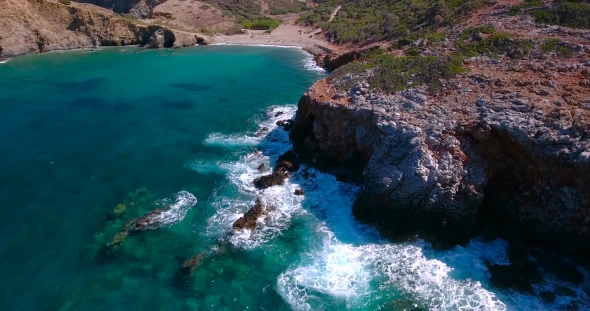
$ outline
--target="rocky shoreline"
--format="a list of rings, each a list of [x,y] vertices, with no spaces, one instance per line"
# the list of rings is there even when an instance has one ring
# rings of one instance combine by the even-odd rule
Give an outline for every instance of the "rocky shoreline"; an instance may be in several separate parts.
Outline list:
[[[10,33],[10,36],[0,36],[0,60],[4,60],[15,56],[61,50],[67,50],[105,46],[116,46],[139,45],[145,48],[177,48],[211,43],[211,38],[200,34],[181,31],[157,25],[143,25],[131,20],[115,15],[108,15],[98,11],[87,10],[44,0],[30,0],[24,1],[8,0],[4,7],[0,9],[0,19],[4,21],[0,29],[5,33]]]
[[[521,90],[508,87],[509,83],[532,86],[530,70],[543,61],[534,60],[511,81],[504,80],[493,70],[487,74],[471,72],[449,80],[443,93],[432,93],[425,87],[418,87],[391,94],[384,94],[370,87],[365,77],[348,89],[345,85],[352,79],[351,75],[332,77],[319,81],[300,99],[294,127],[291,137],[296,151],[305,159],[319,167],[342,173],[341,177],[360,181],[363,189],[353,208],[354,216],[377,227],[385,236],[398,241],[419,237],[432,241],[434,246],[445,247],[466,243],[473,235],[496,236],[549,246],[586,261],[590,256],[590,99],[585,87],[575,88],[582,102],[564,102]],[[590,64],[582,58],[568,61],[574,69],[560,75],[576,77],[588,71]],[[509,59],[502,65],[491,65],[487,59],[473,60],[472,67],[497,67],[495,71],[502,71],[513,65]],[[572,86],[553,85],[552,93],[571,92]]]

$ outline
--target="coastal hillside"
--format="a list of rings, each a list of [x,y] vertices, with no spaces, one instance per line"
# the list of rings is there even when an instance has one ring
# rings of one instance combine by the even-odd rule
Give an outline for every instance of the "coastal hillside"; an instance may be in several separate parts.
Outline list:
[[[78,0],[77,3],[89,3],[109,10],[119,14],[125,14],[131,17],[143,20],[151,24],[164,24],[177,28],[199,30],[203,32],[218,32],[230,34],[240,33],[242,28],[267,29],[272,30],[279,25],[281,17],[287,14],[298,14],[309,10],[314,6],[311,2],[295,0],[271,0],[267,1],[247,0],[204,0],[200,1],[190,0]]]
[[[205,41],[206,36],[198,34],[169,29],[158,25],[148,26],[105,10],[95,9],[91,6],[77,6],[42,0],[2,0],[0,7],[0,50],[0,59],[24,54],[60,50],[101,46],[126,45],[145,45],[149,47],[179,47],[193,45]]]
[[[319,59],[336,70],[329,77],[318,82],[300,99],[292,137],[296,151],[310,162],[336,172],[348,171],[340,177],[361,180],[362,191],[353,208],[356,218],[376,226],[385,235],[396,241],[422,237],[442,248],[465,243],[474,235],[499,236],[519,243],[549,246],[587,261],[590,257],[590,63],[590,7],[586,2],[554,2],[502,0],[491,2],[425,2],[422,8],[403,2],[368,1],[349,3],[334,1],[321,4],[302,21],[321,25],[330,40],[367,47],[342,55],[328,55]],[[336,4],[343,6],[332,23],[328,24],[326,12]],[[509,288],[521,276],[515,273],[498,283]],[[387,14],[370,14],[381,8],[390,8]]]

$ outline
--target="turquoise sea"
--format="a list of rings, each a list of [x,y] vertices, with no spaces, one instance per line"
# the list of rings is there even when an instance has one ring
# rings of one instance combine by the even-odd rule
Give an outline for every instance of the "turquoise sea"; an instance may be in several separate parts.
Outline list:
[[[350,210],[359,189],[304,165],[286,184],[261,191],[254,189],[252,179],[270,172],[257,170],[263,162],[272,167],[278,156],[290,148],[287,132],[275,125],[276,121],[293,118],[298,100],[308,87],[327,74],[314,67],[310,56],[295,48],[228,46],[209,46],[172,50],[139,51],[136,47],[53,53],[15,58],[0,66],[0,310],[490,310],[561,310],[574,303],[582,310],[590,308],[588,280],[576,286],[548,276],[536,291],[568,287],[570,295],[560,295],[554,303],[546,303],[533,296],[494,288],[489,283],[484,260],[507,264],[506,242],[473,240],[468,246],[435,252],[426,242],[388,243],[373,229],[355,221]],[[256,203],[257,197],[273,208],[254,231],[232,231],[232,223]],[[165,209],[147,230],[125,230],[127,223],[157,208]],[[189,258],[196,258],[192,272],[180,267]],[[292,194],[299,187],[305,190],[304,197]],[[255,135],[263,127],[269,128],[269,134]]]

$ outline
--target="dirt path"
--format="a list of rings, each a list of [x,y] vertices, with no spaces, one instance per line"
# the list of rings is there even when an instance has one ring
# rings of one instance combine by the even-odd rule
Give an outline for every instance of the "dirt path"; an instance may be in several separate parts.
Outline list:
[[[328,22],[330,22],[334,19],[338,12],[341,8],[341,5],[338,5],[334,10],[332,13]]]

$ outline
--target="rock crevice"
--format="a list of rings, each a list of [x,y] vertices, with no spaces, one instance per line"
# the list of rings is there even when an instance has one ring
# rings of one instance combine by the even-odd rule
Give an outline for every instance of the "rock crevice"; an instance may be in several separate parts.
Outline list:
[[[431,96],[425,88],[415,88],[390,95],[374,94],[366,83],[358,83],[345,95],[327,79],[318,82],[301,98],[291,138],[298,153],[310,162],[322,167],[344,167],[361,176],[362,189],[353,207],[354,215],[360,220],[373,224],[385,235],[395,240],[419,237],[431,241],[435,246],[446,247],[465,242],[474,234],[491,233],[501,236],[511,234],[525,240],[556,246],[566,252],[588,258],[590,254],[590,151],[589,111],[575,108],[570,113],[555,109],[549,104],[528,102],[524,97],[516,104],[508,100],[476,100],[457,103]]]

